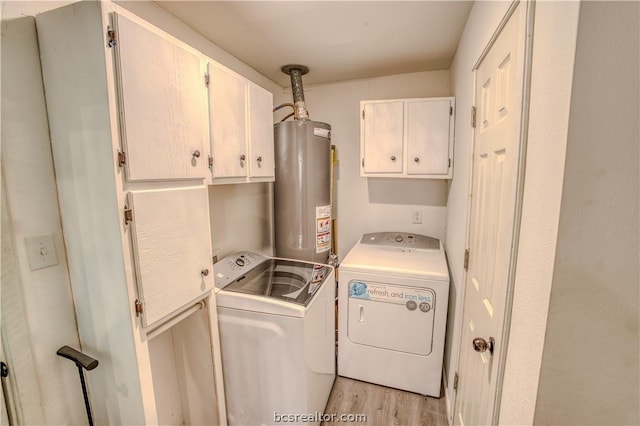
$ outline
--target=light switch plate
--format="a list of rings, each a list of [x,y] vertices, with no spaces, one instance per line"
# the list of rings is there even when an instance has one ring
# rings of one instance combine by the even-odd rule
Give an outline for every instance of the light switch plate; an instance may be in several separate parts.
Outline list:
[[[420,210],[413,210],[412,213],[412,223],[415,224],[422,224],[422,211]]]
[[[42,236],[25,238],[25,242],[30,269],[33,271],[56,265],[58,264],[58,261],[55,246],[53,234],[40,235]]]

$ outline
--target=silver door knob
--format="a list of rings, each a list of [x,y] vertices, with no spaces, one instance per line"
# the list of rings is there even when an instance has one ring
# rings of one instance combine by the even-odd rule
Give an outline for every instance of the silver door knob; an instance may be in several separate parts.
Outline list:
[[[239,157],[241,161],[245,161],[246,157],[244,154],[243,154]]]
[[[395,156],[391,156],[391,160],[394,161],[396,160],[396,157]]]
[[[415,157],[414,160],[416,163],[419,163],[420,160],[419,157]]]
[[[491,336],[488,341],[483,338],[477,337],[472,340],[473,349],[477,352],[481,352],[479,353],[485,352],[488,350],[491,355],[493,355],[494,348],[495,344],[495,339]]]
[[[198,158],[202,155],[201,154],[199,150],[195,150],[192,155],[194,156],[192,157]]]

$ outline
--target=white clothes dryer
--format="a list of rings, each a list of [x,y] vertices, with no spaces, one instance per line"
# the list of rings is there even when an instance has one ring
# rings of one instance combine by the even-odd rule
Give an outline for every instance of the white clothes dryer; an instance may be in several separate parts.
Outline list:
[[[449,289],[449,275],[444,250],[439,240],[417,234],[394,232],[364,234],[340,264],[339,283],[339,304],[338,375],[436,397],[440,397],[440,392]]]
[[[227,407],[227,418],[230,425],[268,425],[281,422],[297,424],[318,424],[314,416],[324,412],[335,377],[335,275],[333,267],[301,261],[267,257],[251,252],[242,252],[227,257],[214,265],[216,299],[221,346],[222,366]]]

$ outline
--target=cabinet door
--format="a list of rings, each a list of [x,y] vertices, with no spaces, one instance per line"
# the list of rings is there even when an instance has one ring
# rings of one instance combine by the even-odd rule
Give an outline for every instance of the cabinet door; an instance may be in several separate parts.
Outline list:
[[[211,134],[212,170],[212,178],[233,177],[247,177],[248,162],[247,143],[247,81],[240,76],[228,70],[209,63],[208,70],[209,76],[209,103]]]
[[[451,101],[447,100],[431,101],[427,100],[407,101],[407,118],[406,122],[407,132],[407,173],[413,175],[417,174],[432,175],[447,175],[449,171],[450,133]]]
[[[266,90],[250,82],[249,87],[249,112],[250,134],[250,177],[273,178],[275,175],[274,147],[273,110],[273,95]]]
[[[133,220],[130,224],[138,291],[143,305],[143,317],[145,325],[150,325],[184,306],[213,287],[212,261],[210,242],[208,196],[207,187],[189,187],[176,189],[133,191],[128,193],[128,203],[133,212]]]
[[[119,102],[120,128],[123,148],[126,152],[126,176],[129,181],[141,181],[204,178],[206,174],[206,158],[202,156],[207,138],[206,111],[206,90],[200,57],[194,52],[171,40],[165,35],[150,30],[122,16],[113,14],[112,18],[117,31],[117,43],[115,48]]]
[[[363,105],[363,153],[364,162],[363,169],[365,174],[374,173],[403,173],[403,113],[404,105],[402,101],[385,102],[367,103]]]

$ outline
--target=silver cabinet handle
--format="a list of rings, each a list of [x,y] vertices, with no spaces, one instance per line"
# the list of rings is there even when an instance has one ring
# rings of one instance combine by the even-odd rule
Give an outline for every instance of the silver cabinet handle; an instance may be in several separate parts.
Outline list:
[[[204,277],[208,276],[209,275],[209,271],[208,269],[204,269],[201,271],[201,275]]]
[[[261,162],[262,161],[262,157],[260,156],[258,156],[256,160],[258,161],[256,162]]]
[[[192,153],[193,157],[198,158],[202,155],[201,154],[199,150],[196,150]]]
[[[395,156],[391,156],[391,160],[394,161],[396,161],[396,157]]]
[[[419,163],[420,161],[419,157],[415,157],[414,160],[416,163]]]
[[[246,157],[244,154],[243,154],[239,157],[241,161],[245,161]]]

